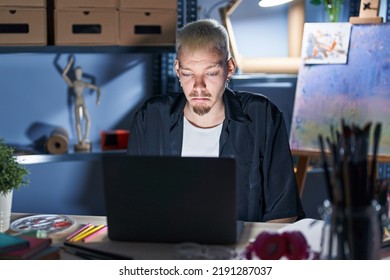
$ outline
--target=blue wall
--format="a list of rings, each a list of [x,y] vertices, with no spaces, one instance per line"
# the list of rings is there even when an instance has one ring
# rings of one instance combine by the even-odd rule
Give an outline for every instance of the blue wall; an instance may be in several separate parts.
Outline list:
[[[97,159],[85,159],[83,160],[57,161],[56,162],[36,164],[30,164],[26,166],[29,170],[31,174],[29,176],[30,182],[30,186],[20,188],[13,193],[13,201],[12,212],[29,213],[70,214],[85,215],[105,215],[105,205],[103,193],[103,180],[101,172],[101,162]]]
[[[34,148],[38,153],[44,151],[42,139],[49,136],[54,127],[61,127],[67,130],[69,137],[69,151],[71,152],[76,141],[72,96],[73,92],[68,87],[61,75],[62,69],[67,63],[69,54],[60,54],[18,53],[16,54],[0,54],[0,137],[20,150],[31,152]],[[129,54],[123,53],[105,54],[74,54],[76,66],[82,66],[85,75],[84,79],[101,87],[101,105],[95,106],[96,92],[85,91],[85,99],[91,118],[91,129],[90,138],[93,143],[93,151],[99,150],[100,144],[100,134],[101,130],[120,129],[129,129],[131,119],[135,109],[143,99],[152,94],[151,73],[151,54]],[[53,163],[31,164],[26,165],[30,172],[29,178],[30,186],[14,192],[12,211],[32,213],[55,213],[104,215],[103,186],[99,160],[91,160],[87,158],[59,161]]]
[[[30,146],[54,127],[61,127],[67,130],[71,144],[76,142],[73,105],[73,92],[68,87],[61,75],[62,70],[68,62],[68,54],[60,54],[18,53],[16,54],[0,54],[0,137],[4,138],[7,143]],[[150,55],[140,54],[121,54],[74,54],[75,60],[75,66],[82,66],[84,73],[84,80],[92,82],[100,87],[102,92],[100,105],[96,107],[96,92],[85,90],[85,100],[91,119],[91,141],[96,142],[100,141],[100,131],[117,128],[128,129],[132,112],[142,99],[151,94],[151,62]]]

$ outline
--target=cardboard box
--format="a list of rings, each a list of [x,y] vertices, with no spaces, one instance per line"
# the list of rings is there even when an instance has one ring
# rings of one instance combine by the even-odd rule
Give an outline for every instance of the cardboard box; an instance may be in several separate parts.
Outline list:
[[[20,8],[16,8],[0,8],[0,45],[47,45],[46,13],[46,9],[40,8],[32,9]]]
[[[55,0],[55,8],[59,9],[60,8],[72,8],[78,7],[99,8],[117,8],[117,0]]]
[[[119,9],[119,45],[140,46],[152,46],[175,45],[177,26],[177,12],[173,10],[169,10],[151,9],[147,10],[137,9]]]
[[[119,0],[119,8],[133,8],[148,9],[152,8],[157,9],[170,9],[177,10],[177,0],[125,0]]]
[[[46,0],[0,0],[0,6],[4,6],[21,7],[30,7],[45,8],[46,6]],[[51,0],[47,0],[49,1]]]
[[[117,45],[117,36],[118,14],[117,10],[113,9],[55,9],[55,45]]]

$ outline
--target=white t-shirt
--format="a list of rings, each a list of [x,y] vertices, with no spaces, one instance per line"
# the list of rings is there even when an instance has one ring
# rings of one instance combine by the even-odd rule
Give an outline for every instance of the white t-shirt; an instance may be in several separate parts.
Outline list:
[[[183,138],[182,151],[181,155],[184,157],[198,156],[199,157],[219,157],[219,141],[223,123],[211,128],[200,128],[193,125],[184,117],[183,130]]]

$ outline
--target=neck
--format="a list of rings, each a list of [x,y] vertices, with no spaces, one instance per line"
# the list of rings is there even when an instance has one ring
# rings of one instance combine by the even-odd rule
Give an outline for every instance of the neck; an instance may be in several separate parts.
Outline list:
[[[218,125],[224,121],[225,117],[224,107],[222,105],[220,109],[216,110],[216,108],[212,108],[209,112],[201,116],[195,113],[189,105],[188,103],[187,103],[184,109],[184,114],[188,121],[193,125],[197,127],[204,128],[210,128],[214,127]]]

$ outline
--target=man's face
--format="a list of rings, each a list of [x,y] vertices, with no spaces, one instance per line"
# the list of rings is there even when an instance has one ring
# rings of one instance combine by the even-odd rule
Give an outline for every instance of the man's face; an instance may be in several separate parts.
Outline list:
[[[206,49],[204,50],[188,51],[184,50],[179,54],[178,58],[175,62],[175,70],[180,81],[183,90],[189,105],[195,113],[202,116],[208,113],[212,110],[218,110],[224,106],[221,106],[223,103],[222,97],[224,92],[227,79],[229,77],[234,73],[234,68],[232,73],[228,66],[231,62],[224,61],[222,57],[217,54]]]

